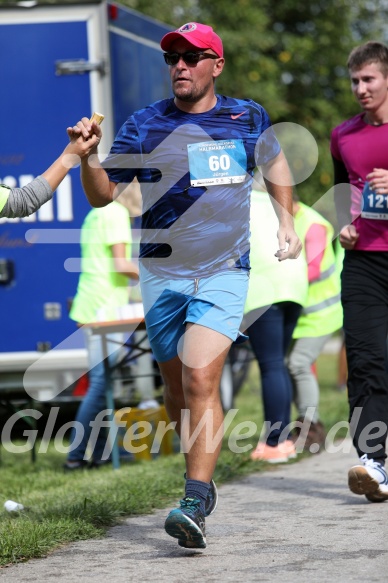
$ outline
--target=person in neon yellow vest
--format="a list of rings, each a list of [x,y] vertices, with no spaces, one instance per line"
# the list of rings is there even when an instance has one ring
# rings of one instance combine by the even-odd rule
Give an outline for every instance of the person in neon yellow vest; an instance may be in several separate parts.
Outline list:
[[[301,202],[294,200],[295,229],[304,245],[304,252],[308,266],[308,297],[293,333],[294,342],[288,358],[288,364],[294,386],[294,400],[298,410],[298,422],[305,422],[295,428],[293,438],[305,450],[316,454],[324,444],[326,435],[324,427],[319,418],[319,388],[318,381],[312,367],[327,341],[331,338],[332,334],[342,328],[343,318],[340,293],[341,289],[339,271],[332,242],[334,234],[333,226],[321,214]]]
[[[308,290],[307,266],[303,253],[295,261],[279,263],[273,253],[277,230],[276,203],[268,194],[260,175],[256,172],[254,186],[251,195],[251,269],[248,293],[245,305],[243,325],[260,368],[262,394],[264,414],[264,423],[257,446],[251,453],[252,460],[274,463],[283,463],[296,456],[296,450],[289,438],[292,395],[292,383],[286,363],[286,358],[293,332],[303,305],[306,303]]]

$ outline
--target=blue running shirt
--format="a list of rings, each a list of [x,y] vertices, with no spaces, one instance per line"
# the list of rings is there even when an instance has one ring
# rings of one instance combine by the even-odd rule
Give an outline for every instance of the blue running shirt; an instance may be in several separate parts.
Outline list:
[[[103,165],[111,181],[117,183],[130,183],[136,175],[141,185],[143,203],[140,251],[140,259],[148,270],[163,277],[205,277],[219,271],[234,268],[249,269],[249,233],[250,195],[253,173],[256,167],[265,164],[279,154],[280,147],[272,130],[268,114],[262,106],[250,100],[243,100],[217,95],[217,104],[212,110],[198,114],[189,114],[178,109],[172,99],[159,101],[133,114],[122,126]]]

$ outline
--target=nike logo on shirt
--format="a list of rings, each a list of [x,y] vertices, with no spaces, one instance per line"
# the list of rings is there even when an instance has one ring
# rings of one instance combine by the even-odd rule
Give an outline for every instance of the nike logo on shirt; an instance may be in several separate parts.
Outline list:
[[[245,113],[247,113],[247,110],[244,110],[244,111],[240,113],[235,115],[233,114],[231,114],[231,119],[234,120],[238,118],[244,114]]]

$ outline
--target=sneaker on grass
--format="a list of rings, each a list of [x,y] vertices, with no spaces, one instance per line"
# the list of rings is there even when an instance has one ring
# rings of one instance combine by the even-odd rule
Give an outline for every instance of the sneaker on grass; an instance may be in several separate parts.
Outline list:
[[[388,499],[388,476],[385,467],[372,459],[369,459],[365,453],[360,459],[361,464],[353,466],[349,471],[348,476],[348,482],[350,490],[354,493],[360,495],[365,495],[368,500],[372,502],[382,502]]]
[[[205,518],[201,511],[199,498],[186,497],[180,501],[180,507],[171,511],[167,517],[165,523],[165,529],[168,534],[173,537],[179,539],[179,545],[188,548],[206,548]]]

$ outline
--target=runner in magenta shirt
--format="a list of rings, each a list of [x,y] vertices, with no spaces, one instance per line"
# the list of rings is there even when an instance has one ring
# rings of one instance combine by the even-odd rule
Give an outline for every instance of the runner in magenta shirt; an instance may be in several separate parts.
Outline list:
[[[388,141],[388,46],[372,41],[353,49],[350,54],[347,65],[350,73],[352,91],[363,112],[336,127],[331,135],[331,152],[333,156],[336,204],[340,229],[340,242],[345,251],[342,275],[342,301],[344,316],[344,328],[348,370],[349,421],[354,444],[361,462],[349,469],[348,480],[349,488],[354,494],[365,495],[370,502],[381,502],[388,499],[388,476],[385,469],[388,411],[387,341],[388,325],[388,167],[387,145]],[[348,188],[343,183],[351,184]]]
[[[343,165],[348,176],[347,181],[356,188],[352,189],[351,206],[352,223],[360,235],[354,247],[355,250],[388,251],[388,231],[387,227],[388,213],[388,193],[376,193],[373,199],[376,208],[375,213],[379,215],[375,218],[368,218],[363,216],[362,207],[363,193],[366,182],[370,184],[374,177],[373,170],[378,169],[388,169],[387,147],[388,139],[388,124],[372,125],[365,120],[365,113],[363,112],[337,126],[332,132],[331,141],[331,152],[336,166]]]

